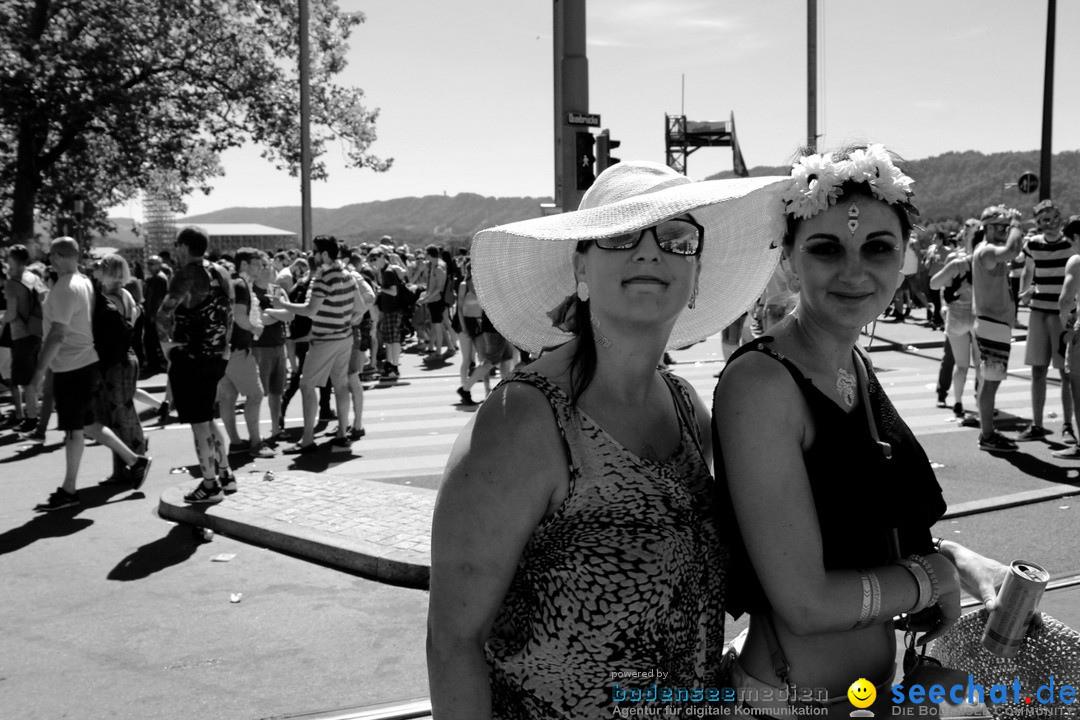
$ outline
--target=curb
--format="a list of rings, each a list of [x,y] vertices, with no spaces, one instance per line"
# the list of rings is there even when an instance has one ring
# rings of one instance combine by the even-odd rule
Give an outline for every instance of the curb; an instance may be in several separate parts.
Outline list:
[[[1038,503],[1073,495],[1080,495],[1080,487],[1061,484],[1056,484],[1051,487],[962,503],[953,506],[942,516],[941,520],[951,519]]]
[[[390,583],[421,589],[429,588],[430,565],[399,558],[387,557],[387,548],[363,541],[346,538],[335,534],[263,517],[253,520],[250,514],[230,509],[227,502],[208,505],[189,505],[183,501],[184,490],[178,487],[165,489],[159,500],[158,513],[162,518],[210,529],[217,533],[344,569]]]

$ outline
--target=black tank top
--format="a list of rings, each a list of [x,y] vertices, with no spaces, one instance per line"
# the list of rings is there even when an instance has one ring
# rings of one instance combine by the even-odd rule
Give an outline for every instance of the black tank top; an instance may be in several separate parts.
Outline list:
[[[728,366],[746,352],[764,352],[787,368],[808,403],[814,430],[813,445],[803,453],[821,531],[824,567],[829,570],[865,568],[889,564],[894,558],[891,544],[894,527],[899,535],[901,556],[933,552],[930,529],[947,509],[940,488],[924,450],[883,391],[871,367],[867,367],[871,412],[876,419],[880,439],[892,445],[892,458],[887,460],[870,433],[865,412],[861,408],[847,414],[805,377],[793,363],[766,345],[772,338],[764,337],[742,346],[728,361]],[[771,608],[748,556],[734,512],[726,478],[722,450],[713,420],[714,471],[717,477],[717,505],[720,530],[732,550],[726,609],[736,619],[744,612],[763,615]]]

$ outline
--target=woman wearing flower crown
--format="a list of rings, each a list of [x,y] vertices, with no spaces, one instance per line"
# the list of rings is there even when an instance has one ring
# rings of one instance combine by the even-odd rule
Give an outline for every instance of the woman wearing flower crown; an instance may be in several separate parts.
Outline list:
[[[574,212],[515,223],[478,233],[471,246],[477,297],[497,329],[519,348],[544,355],[506,379],[484,402],[453,448],[436,505],[433,527],[428,662],[434,716],[441,718],[610,718],[614,710],[645,705],[676,710],[675,689],[716,688],[723,644],[724,560],[714,518],[707,409],[687,383],[657,369],[666,349],[683,347],[720,331],[750,305],[775,267],[783,224],[780,197],[784,178],[759,178],[697,183],[655,162],[622,162],[602,173]]]
[[[915,626],[939,634],[960,615],[958,566],[966,589],[989,602],[1006,569],[951,542],[934,544],[929,531],[946,507],[926,454],[885,395],[857,341],[862,327],[875,319],[889,304],[898,285],[911,221],[912,181],[881,144],[801,158],[792,170],[793,181],[784,198],[788,222],[782,253],[790,261],[799,295],[797,311],[765,336],[745,346],[730,359],[717,386],[714,404],[714,467],[720,487],[721,526],[732,546],[726,609],[735,617],[749,613],[750,626],[733,671],[732,686],[757,693],[745,702],[764,713],[787,714],[785,695],[761,691],[794,687],[800,701],[810,699],[848,714],[848,686],[861,677],[879,686],[878,696],[888,703],[887,687],[894,675],[895,635],[892,617],[910,612]]]

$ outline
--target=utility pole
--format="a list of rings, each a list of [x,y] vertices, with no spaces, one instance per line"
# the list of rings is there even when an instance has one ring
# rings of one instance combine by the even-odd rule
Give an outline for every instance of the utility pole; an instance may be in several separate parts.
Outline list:
[[[817,0],[807,0],[807,141],[807,147],[812,152],[816,152],[817,144],[817,25]]]
[[[299,63],[301,134],[301,189],[302,211],[301,249],[306,252],[311,249],[312,231],[311,186],[311,147],[310,124],[310,79],[309,56],[309,0],[299,0]]]
[[[576,149],[576,133],[582,131],[568,123],[567,112],[588,113],[589,100],[588,85],[588,63],[586,55],[586,0],[553,0],[554,108],[555,205],[565,212],[577,209],[584,191],[578,189],[577,178],[578,161]]]
[[[1043,114],[1040,162],[1039,195],[1040,200],[1051,199],[1052,140],[1053,100],[1056,8],[1056,0],[1048,0],[1047,32],[1044,83]]]

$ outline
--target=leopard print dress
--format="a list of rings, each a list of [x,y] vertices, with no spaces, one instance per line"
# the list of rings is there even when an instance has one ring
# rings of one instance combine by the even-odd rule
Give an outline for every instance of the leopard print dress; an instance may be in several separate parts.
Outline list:
[[[682,442],[667,461],[648,461],[629,452],[571,403],[564,391],[539,374],[525,370],[512,375],[504,382],[524,382],[544,392],[554,412],[569,462],[569,493],[559,509],[538,526],[522,555],[486,647],[491,679],[493,715],[497,718],[611,718],[614,708],[650,704],[659,708],[666,703],[649,699],[651,691],[715,687],[723,641],[723,602],[726,561],[713,517],[713,480],[702,452],[699,428],[690,395],[683,381],[664,375],[678,409]],[[673,715],[678,713],[677,703],[669,702]],[[644,694],[635,704],[635,689]]]

